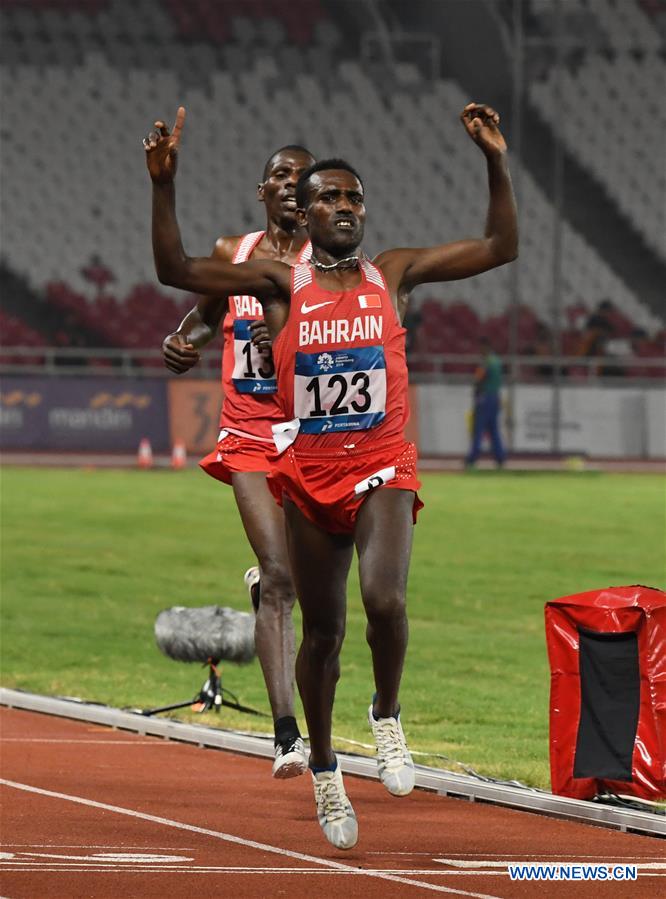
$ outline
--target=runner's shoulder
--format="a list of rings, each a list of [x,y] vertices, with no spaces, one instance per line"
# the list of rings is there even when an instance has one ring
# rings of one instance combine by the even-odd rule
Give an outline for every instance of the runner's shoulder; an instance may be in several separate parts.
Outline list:
[[[216,241],[213,253],[215,257],[231,262],[238,245],[245,235],[238,235],[234,236],[220,236]]]

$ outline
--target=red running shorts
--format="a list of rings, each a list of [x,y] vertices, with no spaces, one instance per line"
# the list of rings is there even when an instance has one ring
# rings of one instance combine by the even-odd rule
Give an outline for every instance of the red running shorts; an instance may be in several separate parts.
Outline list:
[[[413,520],[415,524],[418,512],[424,506],[416,492],[421,486],[416,474],[417,452],[414,444],[401,440],[381,447],[366,446],[313,453],[297,453],[291,446],[279,456],[272,454],[268,485],[278,503],[282,506],[283,496],[287,496],[305,516],[323,530],[332,533],[353,533],[358,511],[369,492],[380,487],[414,491]]]
[[[232,484],[232,474],[239,472],[259,472],[268,473],[271,465],[267,457],[275,454],[275,447],[272,441],[260,441],[223,431],[224,436],[218,442],[216,449],[200,460],[199,465],[209,475],[227,484]]]

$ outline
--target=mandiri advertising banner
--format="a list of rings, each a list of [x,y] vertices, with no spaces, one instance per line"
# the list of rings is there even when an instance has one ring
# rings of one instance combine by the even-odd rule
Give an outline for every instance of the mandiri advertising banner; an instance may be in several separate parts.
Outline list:
[[[0,447],[4,449],[134,452],[142,438],[148,438],[154,451],[169,451],[169,426],[166,382],[161,379],[83,378],[5,377],[0,390]]]

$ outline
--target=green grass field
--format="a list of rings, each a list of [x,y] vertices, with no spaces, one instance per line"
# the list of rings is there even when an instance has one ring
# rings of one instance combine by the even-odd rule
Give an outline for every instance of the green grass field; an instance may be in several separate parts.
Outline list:
[[[412,749],[446,755],[489,775],[548,787],[548,671],[543,622],[543,604],[550,598],[603,586],[638,583],[664,587],[664,481],[653,475],[479,473],[470,475],[424,475],[422,496],[426,504],[416,531],[409,592],[410,644],[401,697],[405,727]],[[253,561],[244,539],[231,491],[197,472],[7,469],[2,470],[2,684],[41,693],[76,696],[117,706],[146,707],[187,699],[200,688],[205,673],[199,667],[172,662],[157,651],[152,630],[156,614],[167,606],[217,604],[249,608],[241,574]],[[350,580],[348,627],[334,717],[334,734],[367,743],[366,711],[372,692],[370,657],[364,638],[364,620],[355,573]],[[226,665],[223,682],[246,704],[268,710],[258,662],[242,668]],[[220,715],[195,716],[199,722],[235,728],[267,730],[266,720],[226,710]]]

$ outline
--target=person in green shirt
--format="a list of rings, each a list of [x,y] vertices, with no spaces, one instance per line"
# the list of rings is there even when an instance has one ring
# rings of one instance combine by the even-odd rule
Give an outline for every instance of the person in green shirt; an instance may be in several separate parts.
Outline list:
[[[464,463],[469,467],[473,466],[480,455],[483,438],[488,435],[494,457],[499,467],[503,466],[506,459],[506,455],[499,427],[499,418],[501,409],[502,363],[492,348],[489,339],[484,336],[480,340],[483,359],[474,376],[474,406],[472,442]]]

